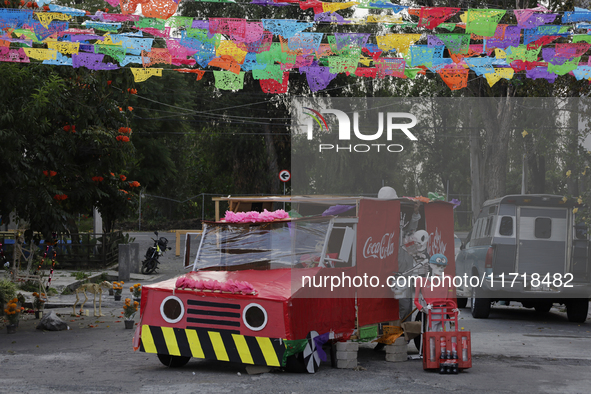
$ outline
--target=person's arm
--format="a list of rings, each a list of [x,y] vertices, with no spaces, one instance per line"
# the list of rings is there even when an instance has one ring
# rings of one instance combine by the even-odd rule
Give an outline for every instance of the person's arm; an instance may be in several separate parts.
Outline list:
[[[414,205],[414,208],[413,213],[411,219],[408,224],[407,224],[403,230],[406,232],[413,232],[417,230],[419,219],[420,221],[421,216],[419,212],[420,202],[416,201]]]

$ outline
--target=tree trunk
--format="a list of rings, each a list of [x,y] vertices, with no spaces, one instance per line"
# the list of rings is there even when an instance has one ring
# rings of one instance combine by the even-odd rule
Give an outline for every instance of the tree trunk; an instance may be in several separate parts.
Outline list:
[[[570,99],[567,105],[570,113],[568,124],[569,128],[567,130],[567,154],[565,159],[566,169],[571,171],[571,175],[566,178],[567,184],[567,193],[571,196],[579,196],[579,188],[578,181],[579,175],[576,170],[577,168],[577,164],[579,145],[579,130],[578,132],[579,124],[579,114],[578,100]]]
[[[486,147],[484,157],[485,172],[484,174],[485,188],[484,200],[500,197],[506,194],[506,185],[508,146],[511,130],[510,126],[514,110],[514,103],[512,98],[513,90],[509,84],[505,96],[498,99],[489,99],[480,101],[480,107],[484,123],[486,138],[485,136]]]
[[[479,138],[480,138],[480,129],[475,126],[474,117],[472,107],[469,107],[467,115],[468,119],[467,123],[470,131],[470,166],[471,190],[472,224],[477,216],[484,201],[483,194],[482,171],[481,165],[482,157]]]
[[[263,126],[265,134],[265,139],[267,154],[267,165],[269,170],[270,176],[270,182],[269,189],[270,193],[275,195],[279,194],[279,181],[278,177],[279,173],[278,159],[273,137],[271,130],[270,125],[266,124]]]

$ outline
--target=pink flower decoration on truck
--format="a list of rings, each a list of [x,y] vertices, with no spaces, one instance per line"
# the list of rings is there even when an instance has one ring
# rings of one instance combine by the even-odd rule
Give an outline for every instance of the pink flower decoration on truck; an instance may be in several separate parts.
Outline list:
[[[225,216],[223,220],[228,223],[245,223],[270,222],[289,218],[289,214],[283,210],[269,211],[265,210],[261,213],[254,211],[233,213],[232,211],[226,211]]]
[[[200,291],[222,292],[236,294],[255,294],[256,292],[253,285],[247,282],[235,281],[231,279],[225,282],[220,282],[216,280],[208,280],[206,281],[196,280],[183,276],[177,279],[175,283],[175,288],[180,289],[188,289]]]

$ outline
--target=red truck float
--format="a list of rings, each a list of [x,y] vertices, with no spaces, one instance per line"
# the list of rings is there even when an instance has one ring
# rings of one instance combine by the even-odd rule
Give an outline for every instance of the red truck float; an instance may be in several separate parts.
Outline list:
[[[368,198],[292,197],[288,198],[261,198],[248,200],[230,199],[234,203],[241,200],[249,210],[253,201],[291,203],[291,218],[275,219],[266,211],[261,222],[229,223],[224,221],[204,222],[199,248],[190,272],[176,278],[143,287],[141,303],[141,319],[136,332],[135,345],[142,351],[156,354],[163,364],[173,367],[185,365],[191,357],[274,367],[300,365],[312,373],[317,370],[323,355],[322,344],[326,342],[378,337],[378,324],[398,321],[398,304],[386,279],[398,270],[398,253],[401,223],[409,220],[415,201],[405,198],[382,200]],[[422,204],[419,226],[431,234],[429,253],[444,253],[449,262],[445,272],[450,276],[455,272],[453,217],[452,204],[440,201]]]

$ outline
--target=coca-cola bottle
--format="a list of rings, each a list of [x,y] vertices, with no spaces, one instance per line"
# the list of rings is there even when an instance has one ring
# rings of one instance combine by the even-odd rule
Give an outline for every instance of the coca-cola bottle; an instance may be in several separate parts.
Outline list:
[[[448,371],[446,371],[447,355],[446,344],[446,340],[444,336],[440,337],[440,359],[439,372],[440,374],[444,374]]]
[[[456,337],[452,338],[452,342],[451,347],[452,345],[451,356],[451,373],[453,374],[457,374],[459,373],[458,364],[457,341]]]

